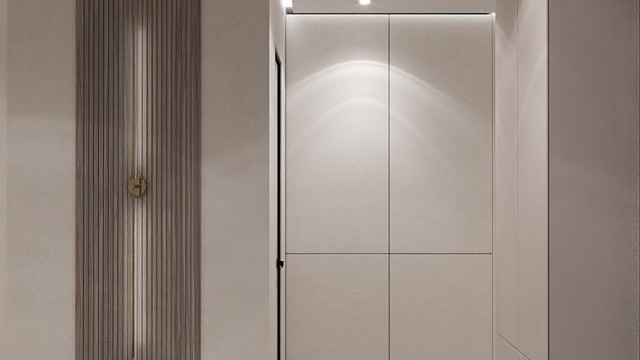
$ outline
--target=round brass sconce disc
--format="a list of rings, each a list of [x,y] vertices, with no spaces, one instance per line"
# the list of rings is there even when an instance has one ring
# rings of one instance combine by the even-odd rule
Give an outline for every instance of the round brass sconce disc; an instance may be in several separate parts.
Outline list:
[[[145,179],[141,177],[137,176],[136,176],[128,181],[128,190],[131,195],[135,197],[139,197],[143,196],[146,192],[147,188],[147,183]]]

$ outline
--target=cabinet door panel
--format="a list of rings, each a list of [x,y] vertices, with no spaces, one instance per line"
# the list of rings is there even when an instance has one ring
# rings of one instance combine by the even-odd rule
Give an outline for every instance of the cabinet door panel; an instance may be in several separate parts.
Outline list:
[[[391,360],[492,360],[492,255],[392,255],[390,264],[391,352]]]
[[[304,16],[290,16],[288,22],[287,105],[287,252],[292,253],[387,253],[388,246],[388,16]]]
[[[493,89],[493,19],[487,15],[427,15],[423,16],[391,16],[390,51],[391,66],[390,89],[391,122],[390,129],[390,185],[391,251],[402,253],[490,253],[492,249],[492,193]]]
[[[379,360],[388,360],[388,255],[288,255],[287,260],[287,341],[287,360],[352,360],[356,359]]]

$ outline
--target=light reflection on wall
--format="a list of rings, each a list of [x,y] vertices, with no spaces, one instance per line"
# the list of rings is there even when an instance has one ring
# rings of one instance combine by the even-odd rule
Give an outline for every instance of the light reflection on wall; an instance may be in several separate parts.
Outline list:
[[[134,41],[135,47],[133,52],[135,73],[133,77],[134,99],[133,137],[135,176],[145,176],[141,171],[145,168],[144,159],[146,120],[147,71],[146,32],[145,25],[141,16],[134,18]],[[148,283],[145,275],[146,253],[140,250],[145,249],[145,228],[143,224],[143,218],[138,214],[143,214],[145,202],[135,199],[135,209],[133,213],[134,241],[133,259],[134,263],[134,313],[134,326],[133,337],[135,351],[139,353],[144,349],[144,340],[146,336],[146,327],[142,325],[147,323],[146,308],[140,304],[146,304],[147,298],[144,284]]]
[[[362,103],[368,103],[377,111],[389,108],[389,103],[374,101],[374,92],[378,91],[380,81],[386,82],[391,78],[394,99],[407,99],[403,101],[422,103],[442,113],[448,121],[455,121],[460,123],[457,127],[473,134],[476,121],[472,121],[476,116],[463,99],[458,99],[402,69],[382,63],[361,60],[347,62],[327,67],[288,87],[288,101],[292,104],[307,104],[314,103],[314,109],[293,105],[292,108],[309,110],[308,114],[303,113],[300,115],[307,117],[317,112],[318,107],[323,108],[322,115],[316,116],[312,126],[306,129],[305,135],[288,144],[289,150],[295,152],[296,143],[303,143],[307,137],[316,136],[328,122],[335,121],[337,113],[353,111],[363,111]],[[399,129],[410,138],[423,135],[413,129],[411,123],[405,120],[410,116],[405,111],[411,111],[412,107],[395,104],[390,110],[391,118],[400,122]],[[366,136],[366,122],[363,121],[361,129]],[[426,137],[414,141],[429,141]],[[316,95],[322,93],[322,98]]]

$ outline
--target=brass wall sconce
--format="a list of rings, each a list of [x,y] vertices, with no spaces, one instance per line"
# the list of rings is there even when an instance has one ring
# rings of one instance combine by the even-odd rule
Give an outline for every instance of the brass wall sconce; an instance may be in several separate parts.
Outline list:
[[[146,193],[147,187],[147,183],[145,179],[137,175],[128,181],[128,190],[131,195],[137,198],[141,197]]]

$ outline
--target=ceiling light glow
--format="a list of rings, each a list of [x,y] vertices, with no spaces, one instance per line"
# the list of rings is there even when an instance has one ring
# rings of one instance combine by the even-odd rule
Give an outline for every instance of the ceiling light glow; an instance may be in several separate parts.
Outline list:
[[[359,0],[359,4],[365,6],[367,6],[371,4],[371,0]]]
[[[293,8],[293,0],[282,0],[282,3],[285,8],[289,9]]]

